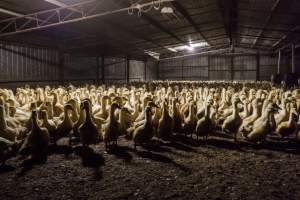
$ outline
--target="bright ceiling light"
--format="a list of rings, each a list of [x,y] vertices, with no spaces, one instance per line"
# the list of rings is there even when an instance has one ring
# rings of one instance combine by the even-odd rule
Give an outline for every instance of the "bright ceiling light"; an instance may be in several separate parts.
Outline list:
[[[160,58],[160,54],[159,53],[147,50],[144,50],[144,53],[152,57],[157,60],[161,59]]]
[[[191,45],[187,46],[187,44],[185,48],[190,51],[193,51],[194,49],[195,48]]]
[[[174,10],[170,7],[164,7],[161,9],[161,13],[164,14],[173,14],[174,12]]]
[[[63,7],[67,6],[67,5],[57,0],[43,0],[54,5],[55,5],[59,7]]]
[[[165,47],[169,50],[173,52],[175,52],[187,50],[192,51],[196,49],[197,48],[203,47],[207,47],[210,45],[206,42],[202,41],[200,42],[194,43],[190,42],[190,45],[185,45],[175,46],[171,46]]]

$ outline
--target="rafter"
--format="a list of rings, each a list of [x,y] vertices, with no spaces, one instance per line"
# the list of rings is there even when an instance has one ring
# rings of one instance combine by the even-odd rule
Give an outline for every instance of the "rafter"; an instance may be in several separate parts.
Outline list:
[[[270,14],[268,16],[266,21],[265,21],[264,25],[260,31],[258,35],[253,42],[252,47],[252,48],[256,46],[257,42],[261,36],[262,36],[264,32],[266,27],[267,27],[270,22],[272,18],[274,13],[279,6],[281,0],[276,0],[275,4],[272,6]]]
[[[171,2],[174,8],[183,15],[186,19],[192,26],[200,35],[207,43],[211,46],[211,45],[206,37],[198,27],[195,22],[184,7],[183,6],[178,0],[174,0],[176,1]]]
[[[96,12],[94,7],[89,7],[97,1],[93,0],[91,1],[86,1],[76,4],[71,5],[66,7],[62,7],[48,10],[34,13],[17,17],[7,19],[0,21],[0,27],[2,27],[0,31],[0,37],[17,34],[20,33],[24,33],[47,28],[57,26],[64,24],[72,23],[82,21],[114,14],[128,11],[132,7],[127,7],[116,10],[110,10],[103,12]],[[39,23],[41,20],[40,16],[48,16],[44,23]],[[140,4],[140,7],[144,7],[152,5],[152,1],[151,3]],[[73,15],[74,10],[78,10],[83,11],[78,15]],[[162,2],[169,2],[174,0],[159,0]]]
[[[145,13],[143,13],[140,17],[148,23],[160,30],[160,31],[165,33],[169,35],[173,38],[177,40],[180,44],[188,46],[190,45],[189,43],[183,40],[175,34],[170,30],[164,26],[159,22],[147,14]],[[125,6],[130,6],[128,1],[127,0],[123,1],[124,0],[118,2],[115,0],[113,1],[118,5],[122,7]],[[172,1],[169,2],[173,2],[173,0]]]
[[[275,48],[284,41],[288,39],[288,37],[289,37],[293,34],[298,30],[300,29],[300,25],[297,26],[290,30],[291,31],[281,37],[280,39],[273,44],[271,49],[274,49]]]

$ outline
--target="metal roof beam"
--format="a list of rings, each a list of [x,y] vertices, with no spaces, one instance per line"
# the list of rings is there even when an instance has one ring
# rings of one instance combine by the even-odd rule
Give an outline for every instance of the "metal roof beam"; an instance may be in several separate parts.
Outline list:
[[[252,47],[252,48],[256,46],[257,42],[261,36],[262,36],[264,32],[266,27],[267,27],[270,22],[272,18],[274,13],[279,6],[281,0],[276,0],[275,4],[272,6],[270,14],[268,16],[266,21],[265,22],[263,27],[260,31],[258,35],[253,42]]]
[[[116,10],[110,10],[103,12],[96,12],[94,7],[88,9],[84,6],[90,6],[95,4],[95,0],[87,1],[65,7],[62,7],[34,13],[17,17],[7,19],[0,21],[0,27],[2,27],[0,31],[0,37],[3,36],[14,35],[19,33],[23,33],[30,32],[35,30],[39,30],[64,24],[72,23],[91,19],[119,13],[128,11],[132,7],[127,7]],[[44,16],[46,15],[48,16],[45,22],[39,23],[40,19],[40,16]],[[74,16],[70,12],[74,12],[74,9],[82,11],[79,15]],[[152,5],[153,1],[149,3],[140,4],[140,7],[146,7]],[[173,0],[159,0],[162,2],[168,2]],[[67,15],[66,12],[69,12]]]
[[[289,32],[281,37],[281,38],[272,45],[271,49],[274,49],[278,46],[284,41],[286,40],[298,30],[300,29],[300,25],[297,26],[290,30],[290,32]]]
[[[236,31],[237,27],[237,1],[233,0],[218,0],[219,9],[220,9],[223,21],[224,26],[230,45],[232,45],[234,40],[234,35]]]
[[[151,17],[147,14],[146,13],[142,13],[141,18],[147,22],[161,31],[169,35],[175,39],[180,43],[184,45],[190,46],[188,45],[191,45],[187,42],[178,37],[178,36],[171,31],[165,27],[159,22]],[[115,0],[114,1],[115,3],[120,6],[132,6],[127,4],[129,4],[129,2],[128,1],[124,2],[125,1],[118,2]],[[175,0],[170,0],[170,2],[173,2]]]
[[[187,11],[182,5],[182,4],[177,1],[179,0],[174,0],[176,1],[171,2],[174,8],[184,16],[187,20],[200,35],[207,43],[211,46],[211,45],[206,37],[198,27],[192,18]]]

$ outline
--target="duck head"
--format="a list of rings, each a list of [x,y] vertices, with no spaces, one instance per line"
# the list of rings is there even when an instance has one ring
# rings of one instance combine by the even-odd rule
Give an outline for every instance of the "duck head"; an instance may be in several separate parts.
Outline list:
[[[73,106],[69,104],[65,104],[64,109],[65,112],[72,111],[74,111]]]
[[[146,119],[151,119],[151,118],[153,114],[151,107],[147,106],[145,110]]]
[[[273,113],[278,113],[280,109],[281,111],[281,108],[275,103],[271,103],[270,105],[269,103],[268,110],[269,111]]]
[[[90,102],[88,100],[84,100],[81,104],[80,108],[81,106],[81,109],[85,109],[86,110],[90,108]]]
[[[150,101],[147,103],[147,107],[154,108],[152,107],[156,108],[159,108],[159,106],[152,101]]]
[[[31,120],[34,121],[37,119],[37,110],[32,110],[31,115]]]
[[[112,110],[121,109],[121,108],[118,103],[115,103],[115,102],[111,104],[111,108]]]

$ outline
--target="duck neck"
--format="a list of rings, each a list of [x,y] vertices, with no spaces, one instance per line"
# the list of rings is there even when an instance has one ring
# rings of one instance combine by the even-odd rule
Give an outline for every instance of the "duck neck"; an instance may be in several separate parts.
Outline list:
[[[72,121],[69,115],[69,109],[65,109],[64,112],[64,120],[69,122],[73,122]]]
[[[92,122],[91,116],[90,109],[88,106],[86,109],[85,107],[86,121],[84,122],[88,123]]]
[[[233,105],[233,115],[236,116],[238,115],[237,102],[234,102]]]
[[[243,108],[244,106],[244,112],[246,116],[247,116],[249,112],[248,109],[248,104],[246,103],[245,102]]]
[[[107,102],[105,97],[103,97],[101,101],[101,107],[102,111],[106,110]]]
[[[51,104],[48,108],[48,114],[50,119],[53,119],[53,105]]]
[[[53,99],[53,105],[56,105],[58,101],[58,95],[55,93],[53,93],[54,98]]]
[[[6,129],[7,127],[7,125],[5,117],[5,113],[4,108],[1,109],[0,118],[0,128],[2,129]]]
[[[147,114],[148,113],[145,113],[146,117],[145,115],[146,123],[146,125],[152,125],[152,116]]]
[[[109,116],[109,120],[112,122],[116,122],[115,115],[114,116],[115,110],[116,109],[111,108],[110,111]]]
[[[194,115],[193,106],[192,103],[189,107],[189,115],[190,119],[194,119]]]
[[[289,119],[288,123],[291,124],[293,121],[293,116],[294,114],[291,110],[290,112]]]
[[[40,129],[39,125],[38,124],[37,119],[32,117],[31,121],[32,119],[32,130],[35,130]],[[33,132],[34,132],[35,131],[33,131]]]
[[[48,114],[46,112],[43,116],[42,120],[45,125],[48,121]]]
[[[208,104],[205,108],[205,117],[206,119],[210,118],[210,107]]]

